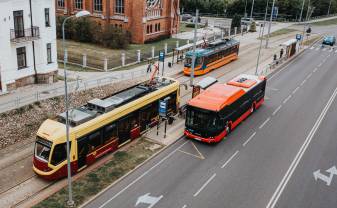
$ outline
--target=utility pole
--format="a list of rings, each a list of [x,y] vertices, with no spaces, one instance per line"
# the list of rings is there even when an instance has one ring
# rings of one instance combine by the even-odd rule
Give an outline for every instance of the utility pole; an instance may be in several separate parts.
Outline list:
[[[303,21],[302,20],[303,11],[305,2],[305,0],[303,0],[301,11],[299,19],[299,22]]]
[[[306,17],[306,21],[308,21],[310,9],[310,0],[308,1],[308,5]]]
[[[256,0],[253,0],[252,3],[251,10],[250,17],[252,20],[254,6],[254,1]]]
[[[258,70],[260,57],[262,45],[263,39],[264,30],[266,22],[268,12],[268,8],[269,0],[267,0],[267,2],[265,14],[263,25],[264,25],[262,30],[262,34],[260,36],[261,40],[260,38],[260,45],[258,55],[257,62],[256,66],[255,75],[258,75]],[[260,28],[260,32],[261,34],[261,30]]]
[[[269,39],[270,35],[271,26],[273,18],[274,7],[275,5],[275,0],[273,0],[273,4],[272,5],[270,19],[268,28],[268,32],[266,42],[266,46],[264,47],[268,48]]]
[[[246,19],[247,15],[247,0],[245,0],[245,9],[244,16]]]
[[[190,84],[191,88],[193,86],[194,74],[195,67],[196,55],[196,49],[197,35],[198,21],[199,11],[197,8],[196,12],[195,21],[194,19],[195,24],[194,33],[193,50],[192,62],[191,67],[190,80]]]
[[[327,16],[328,15],[330,14],[330,11],[332,0],[330,0],[328,10]]]

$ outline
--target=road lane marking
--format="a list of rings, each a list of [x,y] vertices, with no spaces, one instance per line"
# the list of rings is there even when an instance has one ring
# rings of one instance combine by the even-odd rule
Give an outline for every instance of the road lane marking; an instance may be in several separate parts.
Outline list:
[[[309,79],[312,75],[312,73],[310,73],[307,77],[306,79]]]
[[[303,80],[301,84],[299,85],[303,86],[305,84],[306,80],[307,79]]]
[[[316,48],[316,51],[320,50],[318,49],[320,48]]]
[[[249,141],[256,135],[256,132],[254,132],[243,144],[243,146],[246,146]]]
[[[137,178],[130,183],[116,194],[113,196],[108,200],[102,204],[99,208],[101,208],[105,206],[110,202],[121,194],[137,182],[141,179],[151,171],[155,168],[157,167],[166,160],[170,157],[175,153],[183,146],[190,141],[185,141],[184,143],[179,146],[166,156],[153,166]]]
[[[183,207],[181,208],[186,208],[187,206],[188,205],[183,205]]]
[[[222,169],[226,167],[229,163],[239,152],[238,150],[224,163],[221,167]]]
[[[193,147],[196,151],[198,153],[197,155],[195,154],[190,153],[179,149],[178,151],[191,156],[195,157],[199,159],[204,160],[205,158],[203,155],[198,149],[192,141],[191,143]]]
[[[283,104],[284,104],[289,101],[289,99],[293,96],[289,95],[283,102]]]
[[[326,51],[326,48],[323,48],[323,51]]]
[[[292,94],[295,94],[299,89],[299,87],[296,87],[295,90],[293,90]]]
[[[314,72],[316,72],[318,70],[317,66],[313,71]]]
[[[203,185],[193,196],[195,197],[198,196],[198,195],[211,181],[215,178],[216,174],[215,172]]]
[[[315,48],[313,45],[310,49],[311,50]]]
[[[337,53],[337,50],[334,52]]]
[[[336,87],[332,95],[324,108],[315,123],[313,127],[310,131],[304,142],[301,147],[291,164],[289,168],[284,176],[281,181],[270,200],[266,207],[267,208],[274,208],[278,200],[287,184],[299,163],[310,143],[327,113],[329,109],[337,95],[337,89]]]
[[[279,91],[279,89],[274,88],[270,87],[266,87],[269,89],[273,91]]]
[[[274,117],[280,109],[281,109],[282,105],[281,105],[276,109],[275,110],[272,114]]]
[[[269,116],[259,127],[259,129],[261,129],[269,122],[271,118]]]
[[[322,66],[322,63],[321,63],[317,66],[320,67]]]

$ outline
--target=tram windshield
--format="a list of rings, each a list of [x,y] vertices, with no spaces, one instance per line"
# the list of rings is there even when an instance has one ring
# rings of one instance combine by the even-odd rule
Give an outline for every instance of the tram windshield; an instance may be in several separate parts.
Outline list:
[[[35,156],[40,159],[46,162],[50,161],[49,160],[50,153],[51,149],[51,143],[43,139],[38,137],[35,146]]]

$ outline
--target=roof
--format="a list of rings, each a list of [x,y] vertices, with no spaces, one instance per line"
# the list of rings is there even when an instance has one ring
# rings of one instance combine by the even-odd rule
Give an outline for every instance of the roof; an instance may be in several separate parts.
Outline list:
[[[201,89],[205,89],[217,82],[218,80],[212,77],[207,77],[203,78],[200,82],[198,82],[197,86],[200,86]]]
[[[295,39],[291,39],[281,44],[281,46],[289,46],[297,42],[297,40]]]
[[[189,43],[189,44],[184,45],[175,49],[177,51],[184,51],[189,49],[193,47],[193,43]],[[205,41],[206,41],[207,44],[208,40],[207,40],[200,40],[196,42],[196,46],[198,46],[202,44],[204,44]]]
[[[241,74],[224,84],[217,83],[213,85],[188,102],[188,105],[208,110],[215,111],[220,111],[224,107],[233,103],[234,102],[248,91],[258,84],[262,82],[266,77],[245,74]]]
[[[244,94],[246,94],[244,90],[238,87],[233,86],[224,84],[214,84],[206,90],[188,102],[188,105],[196,107],[213,111],[218,111],[222,109],[225,105],[229,105],[232,103]]]

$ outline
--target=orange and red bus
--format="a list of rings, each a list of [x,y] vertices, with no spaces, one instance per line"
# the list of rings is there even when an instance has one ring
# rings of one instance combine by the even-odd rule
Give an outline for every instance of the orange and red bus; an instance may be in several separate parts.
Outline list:
[[[264,101],[266,82],[266,78],[250,75],[243,74],[236,77],[230,81],[224,84],[214,84],[188,102],[187,107],[185,126],[185,135],[189,138],[195,139],[207,143],[216,143],[220,141],[225,137],[241,122],[245,119],[258,108],[261,106]]]
[[[195,67],[194,74],[196,76],[205,74],[226,64],[238,58],[239,48],[240,43],[234,39],[222,39],[209,43],[206,48],[202,48],[196,49],[195,54],[196,57],[195,62]],[[193,50],[186,53],[184,68],[183,72],[186,75],[190,75],[191,71],[192,64]]]
[[[100,157],[108,153],[116,150],[121,146],[139,137],[144,132],[158,123],[159,119],[159,100],[167,100],[167,113],[172,115],[176,114],[179,104],[179,82],[170,78],[155,78],[150,82],[145,82],[132,87],[103,99],[93,99],[83,106],[73,109],[69,111],[70,135],[70,157],[72,174],[80,171],[89,165],[93,163]],[[33,169],[36,174],[48,180],[55,180],[67,176],[66,145],[66,139],[65,112],[52,119],[47,119],[40,127],[37,133],[33,159]]]

